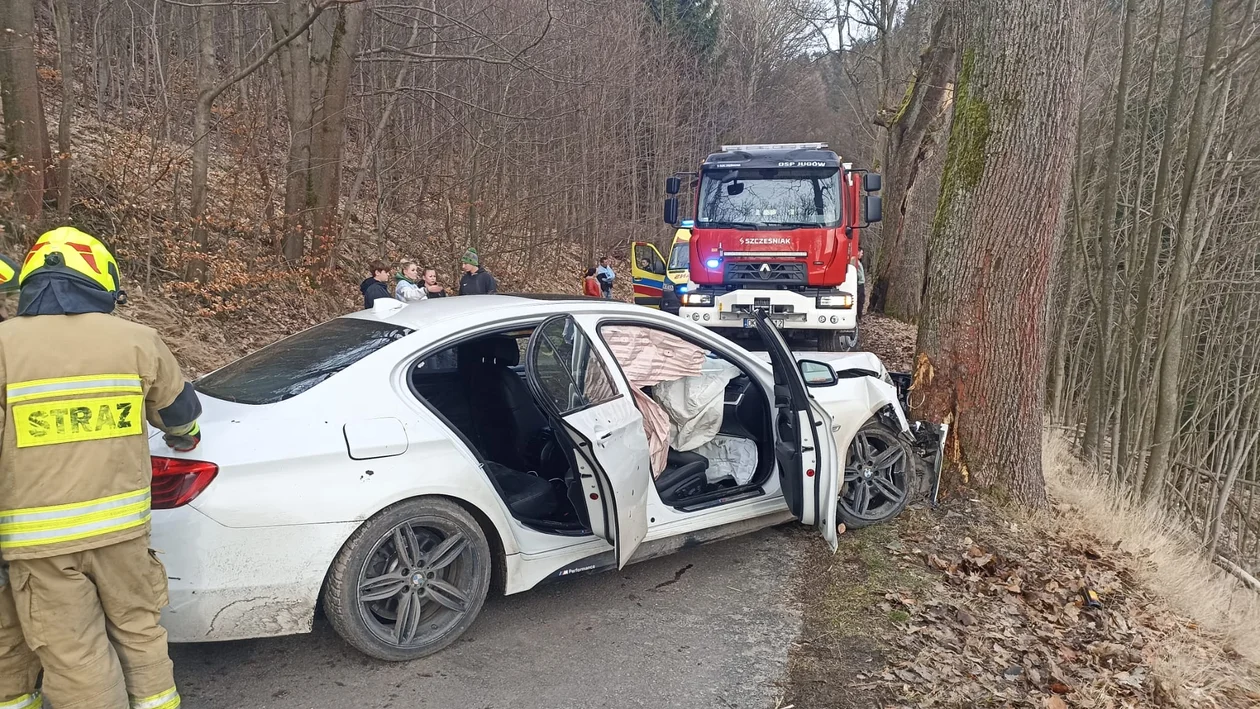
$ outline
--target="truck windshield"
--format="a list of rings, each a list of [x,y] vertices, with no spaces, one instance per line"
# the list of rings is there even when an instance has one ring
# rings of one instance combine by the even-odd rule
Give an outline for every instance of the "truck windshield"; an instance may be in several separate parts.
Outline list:
[[[668,270],[673,271],[689,269],[689,242],[683,241],[678,241],[673,244],[669,257]]]
[[[722,226],[762,228],[800,228],[836,226],[840,220],[838,170],[757,168],[706,171],[702,174],[697,219],[697,226],[718,227]]]

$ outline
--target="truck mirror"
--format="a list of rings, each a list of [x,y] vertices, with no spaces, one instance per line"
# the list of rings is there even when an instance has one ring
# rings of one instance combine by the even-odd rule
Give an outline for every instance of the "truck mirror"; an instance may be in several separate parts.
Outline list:
[[[679,177],[675,176],[671,176],[666,179],[666,185],[665,189],[667,194],[671,195],[675,195],[679,193],[681,185],[681,181]]]
[[[867,193],[880,191],[882,186],[882,179],[880,174],[867,172],[863,176],[863,188]]]
[[[877,195],[871,195],[864,196],[864,204],[865,218],[867,223],[876,223],[881,221],[882,217],[882,198]]]
[[[670,225],[676,225],[678,221],[678,201],[676,197],[671,197],[665,200],[664,209],[664,222]]]

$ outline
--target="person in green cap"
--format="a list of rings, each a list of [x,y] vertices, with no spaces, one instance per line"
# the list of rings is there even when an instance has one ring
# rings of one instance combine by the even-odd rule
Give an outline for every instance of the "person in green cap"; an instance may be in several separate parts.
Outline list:
[[[464,272],[460,280],[458,294],[463,295],[492,294],[497,293],[497,283],[491,274],[480,266],[477,252],[475,248],[469,247],[462,258],[462,268]]]

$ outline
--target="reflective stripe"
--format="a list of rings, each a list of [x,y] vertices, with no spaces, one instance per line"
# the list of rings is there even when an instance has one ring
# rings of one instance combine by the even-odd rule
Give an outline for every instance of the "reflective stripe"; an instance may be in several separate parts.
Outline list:
[[[132,698],[130,703],[131,709],[174,709],[180,706],[181,700],[176,687],[171,688],[159,694],[141,699]]]
[[[42,697],[38,691],[20,696],[10,701],[0,702],[0,709],[39,709],[43,706]]]
[[[60,543],[93,537],[143,525],[150,519],[151,491],[146,489],[85,502],[47,507],[5,511],[0,514],[0,549]]]
[[[107,374],[46,379],[14,383],[7,386],[7,394],[10,402],[19,402],[52,394],[67,395],[126,392],[131,393],[142,393],[141,378],[133,374]]]

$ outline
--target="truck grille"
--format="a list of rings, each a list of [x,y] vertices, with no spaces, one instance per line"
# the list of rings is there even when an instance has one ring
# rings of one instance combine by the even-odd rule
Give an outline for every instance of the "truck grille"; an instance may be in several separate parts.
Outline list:
[[[727,262],[724,282],[733,285],[784,285],[791,286],[808,284],[806,264],[797,262]]]

